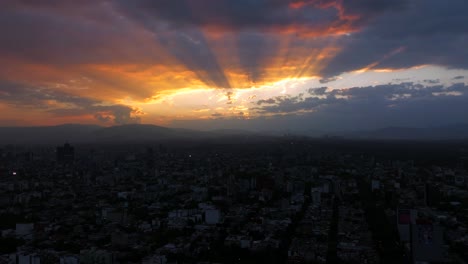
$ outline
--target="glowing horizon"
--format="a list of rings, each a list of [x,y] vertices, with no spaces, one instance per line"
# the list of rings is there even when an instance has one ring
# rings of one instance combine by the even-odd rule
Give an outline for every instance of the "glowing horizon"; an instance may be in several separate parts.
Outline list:
[[[8,66],[0,68],[0,108],[5,114],[0,120],[0,125],[19,124],[55,124],[72,122],[111,125],[138,122],[168,125],[175,120],[199,120],[226,118],[249,119],[274,115],[256,110],[258,101],[281,96],[297,96],[311,88],[325,86],[335,89],[374,85],[410,74],[413,82],[421,82],[429,78],[443,79],[448,86],[452,77],[468,75],[463,61],[452,48],[444,47],[426,40],[427,33],[410,32],[418,29],[406,29],[391,25],[406,19],[412,19],[423,6],[417,4],[407,5],[405,0],[398,0],[393,3],[350,3],[340,0],[298,0],[265,2],[245,0],[235,2],[222,0],[204,0],[203,4],[194,0],[178,0],[165,4],[155,1],[139,0],[129,3],[114,0],[76,3],[46,1],[39,3],[16,0],[7,0],[1,4],[0,47],[0,63]],[[385,35],[387,31],[404,36],[412,36],[405,41]],[[420,54],[419,46],[425,44],[432,51],[428,54]],[[461,33],[453,31],[453,38],[462,43]],[[423,20],[430,25],[431,19]],[[418,66],[426,70],[417,71]]]

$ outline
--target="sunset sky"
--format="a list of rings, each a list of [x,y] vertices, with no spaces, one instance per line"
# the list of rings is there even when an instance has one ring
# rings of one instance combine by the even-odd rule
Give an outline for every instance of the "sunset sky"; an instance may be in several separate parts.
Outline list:
[[[202,129],[234,128],[258,130],[281,129],[304,130],[310,129],[327,130],[374,128],[389,126],[433,126],[456,123],[468,123],[468,2],[463,0],[176,0],[0,0],[0,126],[21,126],[54,125],[67,123],[94,124],[106,126],[135,123]]]

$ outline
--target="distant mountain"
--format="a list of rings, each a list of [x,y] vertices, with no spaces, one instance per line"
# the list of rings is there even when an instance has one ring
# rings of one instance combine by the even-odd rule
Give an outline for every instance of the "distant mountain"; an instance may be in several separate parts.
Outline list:
[[[251,131],[238,129],[216,129],[218,130],[213,130],[209,131],[213,134],[220,135],[232,136],[233,135],[237,136],[242,135],[249,135],[258,134],[256,133]]]
[[[93,125],[88,125],[66,124],[67,125],[40,127],[0,127],[0,144],[61,144],[65,142],[76,143],[93,143],[132,142],[140,142],[159,141],[181,139],[187,140],[202,139],[241,139],[245,142],[245,140],[256,141],[272,137],[276,134],[264,132],[259,133],[242,130],[225,129],[209,131],[201,131],[178,128],[170,128],[152,125],[145,125],[141,124],[104,127]],[[341,138],[356,139],[381,139],[404,140],[437,140],[468,139],[468,124],[456,124],[452,125],[424,128],[398,127],[390,127],[374,130],[337,133],[327,134],[327,139]],[[286,135],[296,135],[291,132]]]
[[[68,125],[37,127],[0,127],[0,144],[60,144],[65,142],[82,143],[93,143],[100,142],[104,143],[119,142],[140,142],[155,141],[173,139],[202,139],[232,137],[245,137],[251,135],[257,135],[252,132],[236,130],[199,131],[187,129],[175,128],[170,128],[153,125],[136,124],[108,127],[104,127],[92,125],[86,125],[66,124]]]
[[[74,142],[81,141],[92,133],[103,128],[95,125],[64,124],[66,125],[37,127],[0,127],[0,143],[5,144],[32,143],[40,144],[44,143],[61,142]]]
[[[147,125],[133,124],[131,125],[126,125],[109,127],[103,128],[94,132],[90,139],[93,141],[111,142],[116,141],[149,141],[153,140],[162,139],[175,136],[177,132],[169,128],[152,125]]]
[[[408,140],[445,140],[464,139],[468,139],[468,124],[452,124],[452,125],[429,127],[424,128],[402,127],[389,127],[375,130],[365,131],[358,131],[349,133],[345,133],[343,136],[347,138],[376,139],[385,139]]]

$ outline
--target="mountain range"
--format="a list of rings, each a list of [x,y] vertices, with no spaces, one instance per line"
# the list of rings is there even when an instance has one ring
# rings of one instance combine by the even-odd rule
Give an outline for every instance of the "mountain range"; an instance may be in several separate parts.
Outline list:
[[[418,128],[412,127],[389,127],[373,130],[349,132],[342,135],[347,138],[368,139],[383,139],[406,140],[453,140],[468,139],[468,124],[449,124],[451,125]]]
[[[0,127],[0,144],[7,144],[35,143],[42,144],[70,142],[79,143],[102,143],[125,142],[142,142],[181,139],[202,139],[226,137],[237,137],[256,136],[260,134],[254,132],[239,130],[231,130],[227,129],[223,130],[201,131],[178,128],[169,128],[155,125],[135,124],[107,127],[93,125],[63,124],[65,125],[51,126],[23,127]]]
[[[78,143],[135,142],[157,141],[181,139],[205,139],[239,137],[245,138],[248,137],[252,138],[271,137],[272,133],[260,133],[251,131],[223,129],[224,130],[203,131],[138,124],[107,127],[92,125],[64,124],[66,125],[35,127],[0,127],[0,144],[7,144],[37,143],[41,144],[71,142]],[[452,125],[422,128],[400,127],[390,127],[374,130],[367,130],[327,134],[334,136],[347,139],[379,139],[402,140],[441,140],[468,139],[468,124],[456,124]],[[295,135],[309,136],[305,134],[297,134]],[[274,133],[279,136],[282,133]]]

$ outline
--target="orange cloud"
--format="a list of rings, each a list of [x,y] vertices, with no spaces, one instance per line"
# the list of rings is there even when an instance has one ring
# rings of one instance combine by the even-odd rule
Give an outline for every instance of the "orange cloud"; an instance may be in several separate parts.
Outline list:
[[[52,91],[93,101],[92,105],[99,103],[110,105],[116,104],[128,106],[133,110],[128,118],[137,117],[165,119],[159,116],[184,115],[185,108],[168,110],[155,109],[141,111],[136,108],[151,103],[159,98],[170,99],[170,94],[175,94],[179,91],[221,89],[223,95],[234,89],[246,89],[273,85],[282,80],[317,76],[334,56],[343,49],[338,42],[343,35],[360,30],[355,23],[360,17],[347,11],[341,1],[293,1],[288,4],[280,3],[281,15],[277,18],[246,17],[247,22],[241,21],[237,15],[251,10],[230,10],[236,7],[234,2],[209,0],[210,5],[201,5],[199,1],[187,0],[187,17],[174,14],[163,21],[147,10],[137,10],[139,20],[114,6],[107,8],[100,7],[95,10],[86,5],[80,5],[77,14],[62,11],[65,3],[58,8],[24,4],[31,14],[37,12],[40,16],[27,17],[21,12],[14,13],[15,8],[10,9],[20,21],[37,21],[38,25],[21,24],[19,37],[10,33],[7,40],[13,43],[23,43],[25,39],[31,41],[30,50],[25,53],[8,45],[4,51],[0,45],[0,64],[9,66],[0,68],[0,80],[6,80]],[[53,122],[60,122],[62,118],[68,117],[70,121],[95,122],[97,117],[103,121],[109,119],[114,113],[109,110],[96,110],[94,114],[62,111],[60,117],[38,109],[35,113],[45,115]],[[313,7],[313,12],[328,11],[318,21],[311,20],[309,15],[295,18],[297,9]],[[41,102],[49,109],[75,109],[70,103],[52,99]],[[223,114],[249,116],[248,109],[242,101],[230,109],[224,110]],[[269,6],[261,6],[259,10],[271,11]],[[178,6],[174,6],[170,11],[179,11]],[[168,102],[166,107],[175,107]]]

